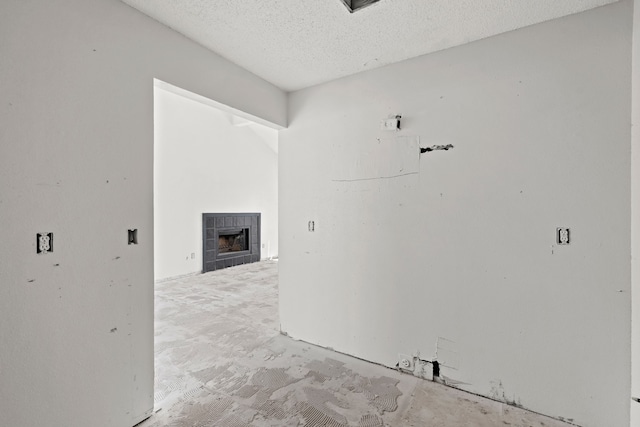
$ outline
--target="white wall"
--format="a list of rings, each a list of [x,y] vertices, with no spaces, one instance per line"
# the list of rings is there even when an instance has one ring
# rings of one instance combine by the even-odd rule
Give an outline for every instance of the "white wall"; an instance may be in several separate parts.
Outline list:
[[[389,366],[395,366],[398,353],[412,354],[419,350],[423,359],[438,356],[444,376],[459,382],[460,388],[521,404],[525,407],[588,426],[629,426],[630,352],[630,179],[631,1],[622,2],[289,94],[289,128],[280,133],[280,310],[282,329],[291,336]],[[379,131],[379,121],[391,114],[402,114],[403,129],[396,134]],[[555,245],[555,227],[571,227],[572,245]],[[417,138],[422,146],[453,143],[455,149],[418,155]],[[307,221],[316,220],[316,232],[307,232]]]
[[[286,97],[281,91],[116,0],[59,0],[55,1],[3,0],[0,4],[0,422],[5,426],[132,426],[152,410],[153,400],[153,80],[154,76],[283,126],[286,122]],[[54,253],[36,256],[36,232],[54,232]],[[127,246],[127,228],[138,228],[140,244]]]
[[[155,142],[154,146],[155,172],[154,188],[155,220],[155,276],[156,280],[202,271],[202,212],[261,212],[261,257],[266,258],[277,255],[278,216],[277,211],[278,172],[277,131],[258,124],[250,124],[215,108],[157,87],[154,92],[155,117]]]
[[[633,41],[632,119],[631,176],[631,239],[632,261],[632,323],[632,365],[633,371],[631,397],[640,398],[640,0],[634,0]],[[640,425],[640,403],[631,401],[631,427]]]

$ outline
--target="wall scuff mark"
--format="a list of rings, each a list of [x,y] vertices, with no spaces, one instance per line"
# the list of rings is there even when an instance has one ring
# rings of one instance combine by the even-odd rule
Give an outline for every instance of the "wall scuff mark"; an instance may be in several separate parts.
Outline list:
[[[491,384],[492,384],[490,393],[488,397],[494,400],[506,403],[508,405],[522,408],[523,406],[521,403],[520,399],[515,397],[515,396],[511,399],[508,398],[505,392],[504,387],[501,380],[496,381],[492,381]]]

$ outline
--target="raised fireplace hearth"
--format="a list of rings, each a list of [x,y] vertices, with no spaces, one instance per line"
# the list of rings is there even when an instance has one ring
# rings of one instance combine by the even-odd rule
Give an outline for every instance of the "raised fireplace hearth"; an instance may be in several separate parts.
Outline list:
[[[203,273],[228,267],[260,261],[260,213],[203,213]]]

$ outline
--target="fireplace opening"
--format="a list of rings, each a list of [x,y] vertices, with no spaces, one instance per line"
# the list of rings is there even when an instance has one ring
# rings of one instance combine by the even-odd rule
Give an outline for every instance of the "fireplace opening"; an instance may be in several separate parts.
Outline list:
[[[244,229],[226,230],[220,230],[218,234],[218,254],[232,253],[237,252],[245,251],[249,250],[249,228],[242,228]]]

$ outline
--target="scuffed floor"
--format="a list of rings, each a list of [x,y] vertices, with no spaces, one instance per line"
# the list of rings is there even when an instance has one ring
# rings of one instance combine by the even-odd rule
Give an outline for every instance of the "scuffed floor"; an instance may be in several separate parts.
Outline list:
[[[155,412],[139,427],[205,427],[285,426],[330,427],[350,426],[365,427],[392,426],[449,427],[466,426],[567,427],[567,424],[414,377],[279,335],[277,299],[277,261],[265,261],[156,284],[155,316]]]

